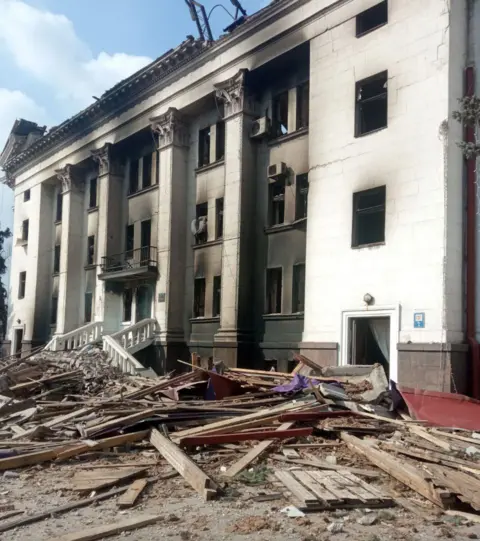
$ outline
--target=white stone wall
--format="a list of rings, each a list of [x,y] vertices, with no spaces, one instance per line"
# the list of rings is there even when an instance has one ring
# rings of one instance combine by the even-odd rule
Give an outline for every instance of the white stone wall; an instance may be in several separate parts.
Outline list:
[[[363,296],[368,292],[375,297],[375,307],[399,307],[398,342],[433,342],[461,339],[461,194],[461,161],[454,141],[446,142],[443,132],[451,104],[459,96],[460,88],[450,78],[461,77],[461,65],[449,69],[449,59],[461,62],[465,34],[450,35],[448,4],[441,1],[389,0],[389,24],[361,38],[355,38],[355,18],[350,19],[311,40],[310,121],[309,150],[310,168],[309,213],[307,239],[307,279],[304,342],[342,342],[342,311],[364,309]],[[382,185],[386,185],[386,210],[385,245],[352,250],[352,193]],[[355,82],[388,69],[388,128],[359,138],[354,138],[355,98]],[[456,9],[455,32],[464,29],[465,16],[463,0],[459,0]],[[413,329],[413,316],[416,311],[425,313],[425,329]],[[447,187],[449,209],[448,232],[445,208]],[[446,292],[451,306],[448,314]],[[453,135],[458,136],[458,129],[453,128]],[[446,169],[446,154],[450,164]]]

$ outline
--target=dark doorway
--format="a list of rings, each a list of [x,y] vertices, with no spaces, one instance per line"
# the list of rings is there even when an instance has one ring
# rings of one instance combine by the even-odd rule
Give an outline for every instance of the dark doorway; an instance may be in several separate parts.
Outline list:
[[[21,357],[22,350],[23,334],[23,329],[15,329],[15,336],[14,353],[17,358]]]
[[[387,379],[389,378],[390,338],[390,317],[359,317],[359,318],[349,318],[349,363],[359,365],[371,365],[378,363],[383,366]]]
[[[136,322],[146,319],[151,318],[151,311],[153,295],[153,287],[146,285],[137,288],[136,293]]]

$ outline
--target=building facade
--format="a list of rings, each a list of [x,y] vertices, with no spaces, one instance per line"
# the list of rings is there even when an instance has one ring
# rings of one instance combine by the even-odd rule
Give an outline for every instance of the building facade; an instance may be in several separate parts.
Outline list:
[[[111,334],[144,320],[155,319],[157,328],[153,350],[142,357],[160,372],[193,352],[236,366],[266,367],[274,359],[278,370],[286,370],[295,350],[322,365],[383,363],[393,381],[431,389],[466,391],[476,359],[471,359],[477,329],[468,334],[467,297],[480,302],[475,290],[465,295],[467,168],[459,143],[464,137],[462,125],[451,118],[465,92],[465,72],[474,69],[479,47],[474,38],[480,19],[477,2],[464,0],[277,0],[214,43],[188,40],[106,93],[96,103],[22,148],[7,143],[2,163],[15,193],[15,236],[12,263],[8,349],[15,353],[94,322],[102,322],[102,333]]]

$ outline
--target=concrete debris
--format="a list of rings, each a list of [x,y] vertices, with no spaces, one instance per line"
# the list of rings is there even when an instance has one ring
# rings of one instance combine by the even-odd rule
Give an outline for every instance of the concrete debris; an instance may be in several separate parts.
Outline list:
[[[344,524],[341,522],[331,522],[327,527],[327,529],[330,533],[335,534],[340,533],[344,531]]]
[[[369,513],[371,514],[366,514],[356,520],[358,524],[366,526],[370,526],[374,524],[378,521],[378,516],[373,513]]]

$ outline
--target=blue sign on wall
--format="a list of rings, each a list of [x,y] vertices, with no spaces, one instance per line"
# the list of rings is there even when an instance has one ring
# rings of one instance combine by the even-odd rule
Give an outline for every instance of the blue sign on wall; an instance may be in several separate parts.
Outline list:
[[[414,328],[425,328],[425,313],[423,312],[415,312],[414,315]]]

